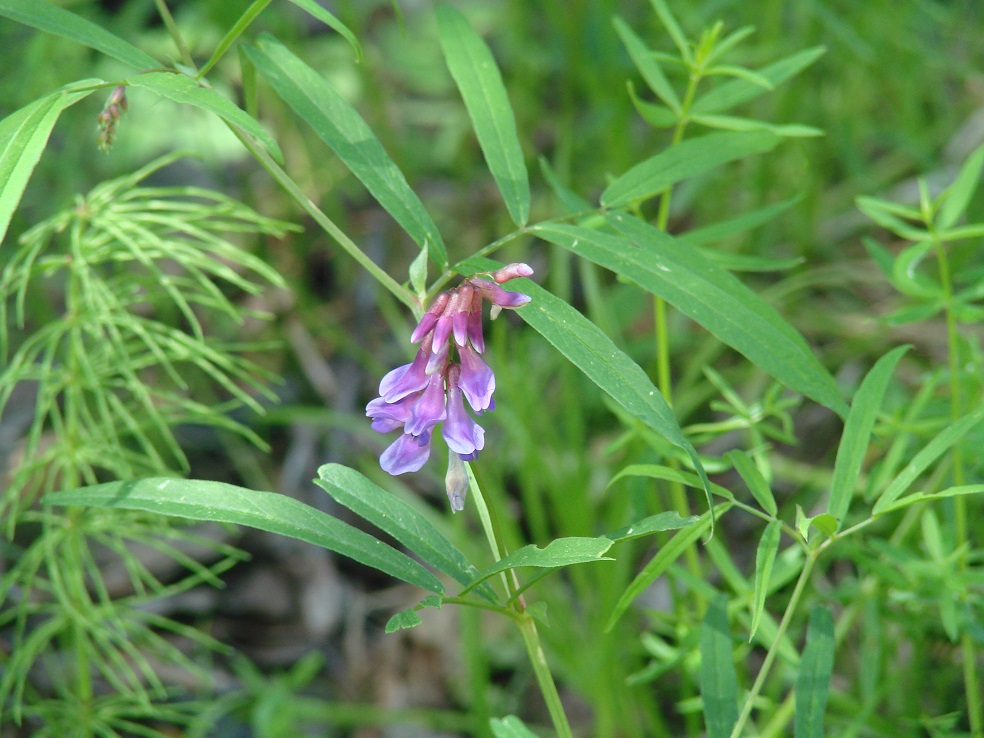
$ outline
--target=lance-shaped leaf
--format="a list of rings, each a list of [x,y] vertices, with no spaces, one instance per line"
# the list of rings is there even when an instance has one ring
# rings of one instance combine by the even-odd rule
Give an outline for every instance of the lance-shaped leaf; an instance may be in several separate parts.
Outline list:
[[[614,209],[654,196],[675,183],[702,173],[734,160],[768,151],[775,147],[781,139],[775,134],[765,131],[714,133],[684,141],[634,166],[609,185],[602,194],[601,203],[604,207]]]
[[[495,738],[537,738],[536,734],[529,730],[519,718],[513,715],[510,715],[502,719],[494,718],[490,719],[490,726]]]
[[[276,140],[265,131],[258,121],[226,98],[212,90],[201,86],[187,75],[164,72],[152,72],[127,78],[126,83],[132,87],[145,88],[173,101],[194,106],[218,116],[232,125],[241,129],[259,142],[279,161],[284,160]]]
[[[437,11],[440,41],[449,70],[461,94],[486,161],[500,191],[512,219],[520,227],[525,225],[529,217],[530,197],[528,174],[518,136],[514,116],[501,75],[491,52],[483,40],[459,12],[447,6],[438,6]]]
[[[336,501],[388,534],[401,543],[427,563],[463,584],[469,584],[478,574],[478,569],[468,561],[464,554],[442,535],[422,513],[406,502],[389,493],[355,470],[338,464],[326,464],[319,468],[316,483],[321,487]]]
[[[694,102],[693,111],[696,115],[720,112],[731,108],[740,103],[747,101],[770,91],[770,88],[746,79],[737,79],[718,86]],[[817,60],[826,50],[822,47],[815,47],[794,54],[756,71],[758,77],[768,81],[773,88],[803,70]]]
[[[530,296],[533,300],[516,312],[532,327],[542,335],[589,378],[631,414],[640,420],[667,440],[687,452],[701,480],[711,509],[710,483],[696,450],[681,430],[668,404],[643,370],[630,357],[620,350],[604,332],[570,305],[527,279],[518,279],[510,282],[510,286]],[[587,229],[582,229],[589,233],[596,233]]]
[[[12,216],[20,201],[29,180],[47,144],[49,136],[61,114],[66,108],[91,94],[93,89],[76,89],[102,83],[102,80],[94,79],[74,83],[57,92],[34,101],[0,121],[0,243],[4,238]]]
[[[781,523],[777,520],[772,520],[766,527],[760,540],[756,553],[754,593],[750,628],[749,641],[754,638],[763,611],[775,560],[778,550],[781,534]]]
[[[683,529],[674,535],[672,539],[663,546],[629,585],[625,590],[614,607],[606,627],[606,633],[611,630],[635,599],[640,595],[680,557],[690,546],[695,545],[702,533],[711,526],[712,515],[718,517],[732,507],[732,503],[721,503],[714,511],[710,510],[701,516],[696,524]]]
[[[708,738],[728,738],[738,717],[737,701],[738,697],[737,677],[733,659],[733,647],[728,625],[727,598],[721,595],[711,600],[700,628],[700,686],[707,733]]]
[[[509,554],[482,571],[475,580],[474,585],[482,582],[500,572],[520,567],[559,568],[575,564],[599,561],[612,560],[604,555],[612,545],[612,541],[604,537],[567,537],[554,540],[542,549],[532,544],[523,547]]]
[[[160,62],[126,41],[83,17],[43,0],[0,0],[0,15],[14,21],[48,33],[70,39],[102,53],[136,69],[143,69],[161,67]]]
[[[877,416],[891,376],[898,363],[909,347],[902,345],[880,358],[864,379],[853,398],[841,440],[838,447],[832,480],[828,511],[837,521],[837,529],[841,528],[849,510]]]
[[[247,489],[229,484],[200,480],[150,478],[138,480],[114,482],[50,494],[43,499],[47,505],[79,505],[136,510],[202,521],[239,524],[305,541],[335,552],[401,580],[440,594],[444,594],[444,587],[436,577],[417,562],[383,542],[327,514],[287,496]]]
[[[795,738],[824,738],[823,720],[834,662],[835,644],[834,624],[830,612],[822,607],[817,607],[811,612],[807,632],[807,642],[803,652],[797,677],[795,699]]]
[[[289,105],[342,160],[384,208],[422,249],[426,249],[431,259],[443,268],[447,266],[447,253],[438,229],[400,170],[356,110],[319,74],[271,36],[263,34],[255,47],[245,50],[249,59],[282,99]]]
[[[608,216],[619,236],[577,226],[553,223],[535,226],[532,230],[539,237],[568,249],[626,278],[665,300],[789,388],[799,392],[843,415],[848,411],[833,379],[818,361],[801,335],[781,317],[775,309],[731,274],[693,249],[679,247],[672,237],[636,218],[619,213]]]
[[[879,515],[887,511],[892,505],[932,463],[963,438],[967,432],[984,420],[984,405],[980,405],[977,409],[948,426],[936,436],[922,449],[914,457],[899,473],[882,493],[872,509],[873,515]]]

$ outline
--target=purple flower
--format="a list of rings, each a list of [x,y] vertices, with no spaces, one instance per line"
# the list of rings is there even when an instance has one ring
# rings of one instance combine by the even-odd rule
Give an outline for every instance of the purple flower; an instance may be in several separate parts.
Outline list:
[[[426,387],[412,407],[405,428],[405,432],[417,436],[427,432],[447,417],[445,405],[444,377],[439,374],[434,374],[430,378]]]
[[[381,468],[392,475],[398,475],[407,472],[419,471],[427,461],[430,451],[430,433],[423,437],[415,437],[408,433],[404,433],[384,451],[380,458]],[[423,445],[419,442],[424,439]]]
[[[447,417],[442,430],[442,434],[449,448],[457,454],[469,456],[484,448],[484,430],[471,417],[465,409],[461,390],[453,380],[447,394]]]
[[[459,386],[473,409],[477,412],[489,409],[495,385],[494,373],[471,347],[465,346],[458,351],[461,362],[461,374]]]
[[[503,308],[517,308],[529,302],[529,296],[504,290],[498,284],[520,277],[531,276],[532,270],[526,264],[515,263],[484,275],[493,281],[476,276],[467,280],[457,288],[440,294],[423,316],[411,336],[411,342],[421,344],[414,360],[387,373],[379,384],[380,396],[367,404],[366,413],[372,420],[372,429],[382,433],[402,430],[401,434],[380,456],[380,466],[392,475],[419,470],[428,460],[433,429],[443,421],[442,435],[449,448],[449,465],[445,484],[453,511],[462,510],[468,486],[468,475],[463,462],[475,460],[484,446],[484,430],[467,412],[465,400],[477,414],[494,409],[495,376],[480,355],[485,349],[482,322],[483,303],[492,302],[492,318]]]
[[[412,363],[404,365],[393,370],[386,374],[381,381],[379,387],[380,396],[389,402],[395,402],[409,394],[421,390],[426,386],[428,379],[426,368],[430,357],[429,352],[422,347],[418,352]]]

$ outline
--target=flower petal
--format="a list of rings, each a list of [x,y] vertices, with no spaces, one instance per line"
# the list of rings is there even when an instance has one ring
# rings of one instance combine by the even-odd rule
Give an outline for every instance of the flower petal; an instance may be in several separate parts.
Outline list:
[[[442,375],[436,374],[430,377],[428,384],[419,398],[412,407],[405,428],[407,433],[417,436],[427,432],[447,417],[445,402],[444,379]]]
[[[417,353],[412,363],[404,365],[393,370],[386,374],[381,381],[379,387],[380,396],[391,402],[397,401],[411,393],[421,390],[426,386],[428,379],[426,372],[427,363],[430,355],[421,348]]]
[[[532,298],[527,295],[517,292],[512,292],[504,290],[495,283],[476,278],[469,280],[469,283],[487,300],[498,306],[508,308],[518,308],[530,302]]]
[[[447,396],[447,418],[442,427],[442,434],[449,448],[457,454],[470,455],[484,447],[484,429],[475,422],[467,412],[464,406],[462,392],[458,387],[452,387]]]
[[[461,371],[460,380],[458,384],[474,411],[481,411],[489,408],[495,387],[495,377],[492,371],[472,348],[466,345],[459,349],[459,356],[461,360]]]
[[[380,467],[392,475],[398,475],[407,472],[415,472],[422,468],[429,456],[430,450],[429,435],[425,444],[420,446],[417,438],[405,432],[398,439],[385,450],[380,457]]]

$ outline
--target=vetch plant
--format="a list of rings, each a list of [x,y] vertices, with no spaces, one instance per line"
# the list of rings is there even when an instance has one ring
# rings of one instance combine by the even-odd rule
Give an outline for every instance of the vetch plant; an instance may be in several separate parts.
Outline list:
[[[981,642],[980,548],[972,524],[980,502],[981,351],[970,327],[980,315],[980,273],[970,255],[983,229],[960,221],[971,209],[984,154],[971,154],[954,184],[935,197],[923,186],[919,208],[862,198],[859,207],[910,245],[899,254],[869,241],[872,257],[909,301],[885,323],[944,316],[948,365],[913,372],[917,350],[893,345],[833,375],[795,323],[801,260],[737,251],[795,205],[769,165],[819,128],[752,117],[746,107],[807,70],[824,51],[811,47],[753,67],[738,62],[773,53],[771,43],[748,51],[753,29],[713,23],[691,38],[665,0],[650,0],[660,32],[651,38],[619,17],[601,31],[633,64],[628,98],[601,89],[601,107],[633,107],[655,131],[628,161],[591,171],[591,197],[575,192],[545,159],[539,178],[526,167],[531,142],[545,140],[514,115],[511,96],[492,50],[461,12],[446,6],[418,11],[434,21],[454,100],[440,98],[440,116],[470,125],[499,200],[488,220],[443,234],[427,209],[441,202],[399,167],[374,129],[304,42],[254,31],[253,21],[277,7],[259,0],[233,21],[214,48],[196,50],[162,0],[155,2],[180,63],[166,62],[67,9],[34,0],[8,0],[0,15],[97,50],[123,70],[63,85],[0,121],[0,231],[20,225],[13,212],[61,114],[97,91],[110,91],[98,143],[119,145],[135,126],[116,128],[122,114],[137,116],[137,92],[195,108],[222,122],[282,192],[284,207],[334,243],[377,288],[355,312],[383,316],[396,338],[409,334],[417,353],[368,390],[385,368],[358,372],[356,405],[379,434],[397,434],[382,453],[360,417],[349,457],[319,467],[315,484],[358,520],[358,526],[288,495],[184,476],[188,468],[177,427],[192,421],[260,439],[234,407],[260,408],[268,377],[231,337],[263,286],[284,284],[270,264],[237,246],[235,237],[281,236],[289,227],[209,190],[147,186],[160,162],[98,187],[76,206],[23,231],[0,280],[3,346],[11,359],[0,375],[0,402],[29,381],[39,386],[34,415],[3,509],[17,562],[3,574],[1,622],[17,643],[0,678],[3,720],[48,735],[156,735],[188,725],[197,734],[256,699],[255,732],[297,729],[282,709],[273,723],[257,669],[239,664],[241,688],[203,710],[155,672],[156,659],[195,666],[166,634],[195,638],[196,628],[150,613],[148,602],[218,576],[238,555],[223,542],[216,563],[202,565],[169,543],[190,533],[170,518],[246,526],[317,545],[413,587],[419,594],[386,622],[386,633],[417,626],[438,607],[459,606],[464,678],[456,686],[455,730],[485,738],[528,738],[534,734],[517,715],[534,680],[545,709],[523,717],[549,723],[558,737],[883,735],[901,730],[876,716],[884,713],[942,736],[982,732],[976,653]],[[323,158],[386,212],[388,256],[372,251],[357,218],[346,224],[339,189],[308,193]],[[290,704],[333,725],[329,700],[300,694],[319,666],[307,659],[278,681]],[[133,540],[157,546],[192,572],[176,584],[160,582],[130,551]],[[444,442],[450,454],[444,487],[455,516],[441,516],[426,501],[441,485],[426,468],[433,446]],[[104,546],[125,563],[134,595],[116,597],[103,582],[96,546]],[[363,59],[356,33],[317,3],[291,1],[335,32]],[[484,303],[515,312],[532,330],[484,332]],[[811,459],[792,451],[807,417],[827,428]],[[35,319],[45,280],[67,286],[52,320]],[[503,648],[478,614],[513,624],[524,650]],[[354,331],[333,347],[371,364],[372,341]],[[502,442],[485,444],[496,393]],[[243,108],[219,92],[228,81],[242,85]],[[934,683],[894,686],[930,672]],[[562,161],[565,140],[543,149]],[[206,386],[225,401],[198,399]],[[756,273],[779,289],[758,289]]]

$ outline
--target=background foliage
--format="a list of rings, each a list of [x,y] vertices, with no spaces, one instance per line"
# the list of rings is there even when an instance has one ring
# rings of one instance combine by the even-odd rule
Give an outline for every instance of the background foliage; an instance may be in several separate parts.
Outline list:
[[[490,47],[509,97],[531,193],[527,213],[507,169],[488,171],[470,100],[455,87],[471,72],[444,65],[459,17],[426,4],[329,3],[338,32],[297,4],[197,0],[168,6],[186,49],[178,49],[156,2],[72,3],[63,6],[133,44],[137,68],[207,63],[251,6],[262,11],[198,87],[179,74],[138,75],[120,58],[16,22],[21,2],[2,1],[0,110],[5,116],[82,79],[128,80],[127,105],[107,155],[98,151],[96,120],[111,89],[69,88],[51,138],[23,144],[6,128],[0,213],[11,219],[0,252],[4,303],[1,431],[6,468],[0,731],[5,735],[354,735],[371,725],[388,735],[525,735],[514,714],[545,735],[549,718],[515,632],[469,608],[422,608],[419,628],[383,635],[388,618],[444,586],[407,557],[379,562],[336,546],[343,532],[314,541],[345,555],[234,527],[167,522],[152,492],[140,512],[36,504],[41,494],[99,483],[171,474],[281,493],[274,507],[299,502],[434,561],[340,497],[346,487],[396,495],[482,569],[491,565],[475,515],[447,516],[440,469],[393,479],[377,468],[381,439],[369,430],[363,409],[384,372],[407,360],[416,284],[402,288],[418,250],[426,248],[437,273],[530,223],[492,255],[533,265],[537,284],[583,313],[672,400],[673,414],[710,474],[718,518],[715,536],[690,458],[656,433],[586,368],[577,369],[540,334],[562,307],[490,325],[489,352],[500,390],[477,477],[508,551],[561,538],[612,536],[611,561],[581,564],[542,580],[526,599],[547,605],[538,629],[575,732],[596,736],[729,735],[739,719],[746,735],[980,735],[970,704],[984,646],[981,618],[981,288],[982,28],[974,3],[696,2],[669,4],[638,2],[452,2]],[[800,333],[834,383],[779,385],[791,344],[770,350],[770,318],[721,336],[722,302],[668,311],[664,330],[646,289],[679,304],[643,276],[646,258],[623,266],[618,238],[659,241],[644,219],[743,281],[734,309],[759,296]],[[757,133],[710,132],[728,121],[694,117],[681,128],[649,63],[656,59],[680,101],[689,85],[673,30],[690,37],[694,56],[753,25],[700,86],[702,93],[737,79],[766,90],[751,71],[803,54],[800,71],[728,112],[772,127]],[[621,175],[670,147],[676,136],[726,135],[736,154],[698,171],[686,149],[687,176],[655,184]],[[407,180],[354,166],[337,140],[365,141],[350,104]],[[672,509],[699,521],[618,539],[623,526]],[[602,202],[640,220],[540,224]],[[295,531],[205,509],[169,512],[302,537]],[[40,158],[21,199],[9,194],[32,145]]]

